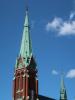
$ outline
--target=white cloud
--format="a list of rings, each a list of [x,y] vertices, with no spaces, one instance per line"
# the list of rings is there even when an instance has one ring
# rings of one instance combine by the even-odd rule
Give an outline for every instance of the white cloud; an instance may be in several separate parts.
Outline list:
[[[72,20],[75,16],[75,12],[71,12],[70,16],[70,20]]]
[[[61,26],[59,31],[59,35],[75,35],[75,21],[71,21],[73,22],[63,22],[63,26]]]
[[[56,70],[52,70],[52,74],[54,75],[58,75],[58,72]]]
[[[58,30],[60,27],[62,23],[62,20],[59,18],[53,18],[55,19],[51,22],[48,22],[47,26],[46,24],[46,30],[49,31],[52,29]]]
[[[66,76],[68,78],[75,78],[75,69],[73,69],[69,71]]]
[[[58,36],[72,35],[75,35],[75,20],[72,20],[72,19],[75,15],[75,13],[71,13],[70,17],[68,21],[65,21],[61,18],[56,18],[58,17],[55,18],[51,21],[47,23],[46,27],[46,31],[49,31],[47,32],[51,31],[55,31],[56,32]]]

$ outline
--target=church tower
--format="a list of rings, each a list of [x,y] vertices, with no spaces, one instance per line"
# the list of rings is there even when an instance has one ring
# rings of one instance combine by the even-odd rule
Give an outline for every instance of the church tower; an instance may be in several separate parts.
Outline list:
[[[24,25],[22,40],[21,45],[20,52],[18,58],[17,57],[15,68],[13,82],[13,100],[38,100],[38,85],[37,72],[36,63],[33,56],[32,51],[31,41],[30,36],[30,32],[29,21],[28,10],[27,8],[26,13]]]
[[[65,86],[64,82],[64,78],[62,74],[61,80],[61,84],[60,95],[60,100],[67,100],[67,95]]]

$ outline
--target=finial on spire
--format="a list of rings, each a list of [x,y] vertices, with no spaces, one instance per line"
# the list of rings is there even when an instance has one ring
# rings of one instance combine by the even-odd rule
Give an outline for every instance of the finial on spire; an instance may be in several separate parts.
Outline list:
[[[28,13],[28,0],[25,0],[26,10]]]

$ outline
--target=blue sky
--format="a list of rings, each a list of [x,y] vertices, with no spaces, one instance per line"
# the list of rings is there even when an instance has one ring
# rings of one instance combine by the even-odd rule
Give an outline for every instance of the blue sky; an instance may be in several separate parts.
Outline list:
[[[74,100],[75,98],[75,6],[75,0],[29,0],[29,14],[31,30],[31,35],[33,51],[33,54],[36,60],[38,69],[39,71],[38,75],[39,79],[39,92],[40,94],[55,98],[58,100],[60,95],[59,93],[60,91],[60,79],[62,71],[65,73],[65,84],[67,92],[68,98],[68,100]],[[15,62],[17,57],[19,53],[20,48],[21,40],[23,29],[24,20],[25,16],[25,0],[0,0],[0,100],[4,100],[9,99],[7,100],[12,100],[12,83],[14,68]]]

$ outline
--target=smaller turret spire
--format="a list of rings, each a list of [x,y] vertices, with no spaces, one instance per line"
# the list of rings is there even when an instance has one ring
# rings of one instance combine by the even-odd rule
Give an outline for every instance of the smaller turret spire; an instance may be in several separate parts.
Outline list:
[[[62,74],[61,79],[61,85],[60,96],[60,100],[67,100],[66,87],[65,89],[64,78],[64,74]]]

